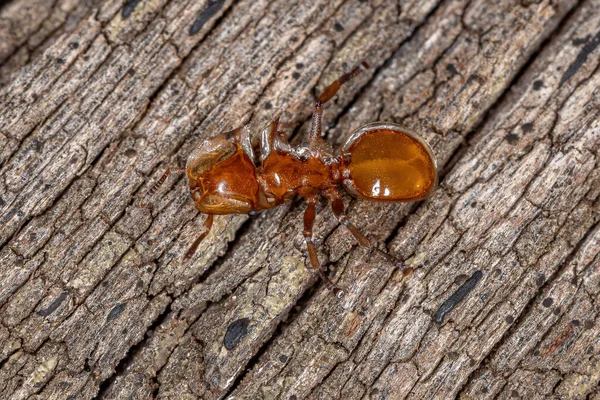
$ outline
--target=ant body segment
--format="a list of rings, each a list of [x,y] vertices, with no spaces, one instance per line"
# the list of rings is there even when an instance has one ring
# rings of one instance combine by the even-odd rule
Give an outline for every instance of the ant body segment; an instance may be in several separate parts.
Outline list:
[[[279,118],[275,120],[261,133],[260,146],[253,146],[247,126],[219,134],[206,140],[190,154],[185,168],[169,168],[146,195],[140,207],[147,207],[146,199],[154,194],[172,172],[186,172],[191,195],[197,209],[207,215],[203,231],[186,252],[183,261],[187,261],[210,231],[214,214],[254,213],[291,201],[296,194],[302,196],[307,202],[304,218],[304,236],[311,264],[326,285],[338,298],[345,293],[333,284],[321,269],[313,239],[313,225],[316,215],[315,206],[321,194],[329,201],[336,219],[347,228],[360,244],[380,253],[393,263],[404,269],[404,264],[389,254],[379,249],[347,219],[339,190],[341,184],[352,195],[361,199],[392,202],[404,202],[421,200],[431,195],[437,185],[437,170],[435,160],[428,144],[418,135],[396,124],[379,122],[367,124],[352,133],[342,146],[339,155],[335,155],[332,148],[321,136],[323,105],[335,95],[341,86],[369,67],[364,61],[351,72],[343,75],[324,90],[316,102],[307,146],[294,148],[288,143],[284,133],[279,131]]]

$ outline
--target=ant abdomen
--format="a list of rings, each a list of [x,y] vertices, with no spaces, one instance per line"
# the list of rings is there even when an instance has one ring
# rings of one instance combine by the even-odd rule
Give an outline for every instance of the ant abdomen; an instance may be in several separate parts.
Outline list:
[[[350,194],[356,197],[370,200],[400,202],[415,201],[425,199],[433,192],[437,185],[437,171],[435,159],[429,145],[418,135],[396,124],[376,122],[364,126],[353,133],[342,146],[341,155],[343,184]]]

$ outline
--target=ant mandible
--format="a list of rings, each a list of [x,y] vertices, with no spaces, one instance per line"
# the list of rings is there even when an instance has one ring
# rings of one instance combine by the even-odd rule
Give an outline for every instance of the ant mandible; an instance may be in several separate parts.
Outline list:
[[[404,269],[404,264],[389,254],[379,249],[348,220],[338,188],[342,184],[351,195],[361,199],[392,202],[404,202],[421,200],[429,196],[438,184],[436,163],[429,145],[418,135],[396,124],[379,122],[368,124],[354,131],[342,145],[339,156],[335,155],[331,146],[321,137],[323,105],[335,95],[341,86],[369,67],[365,61],[356,68],[341,77],[325,89],[316,102],[307,147],[291,148],[284,133],[279,130],[279,117],[262,132],[259,145],[253,146],[249,129],[245,126],[219,134],[205,141],[190,154],[185,168],[169,168],[146,195],[140,206],[147,207],[146,199],[151,197],[172,172],[186,172],[191,195],[197,209],[207,215],[203,231],[190,247],[182,260],[187,262],[210,231],[215,214],[247,213],[251,216],[262,210],[271,208],[290,201],[298,194],[306,200],[307,206],[304,215],[304,235],[312,267],[338,298],[345,293],[333,284],[321,269],[313,239],[313,225],[316,215],[315,206],[321,194],[327,199],[337,220],[347,228],[360,244],[380,253],[390,261]]]

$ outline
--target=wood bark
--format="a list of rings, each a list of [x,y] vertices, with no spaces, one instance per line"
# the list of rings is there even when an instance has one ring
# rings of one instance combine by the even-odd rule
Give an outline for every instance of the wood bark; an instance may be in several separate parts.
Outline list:
[[[503,398],[600,399],[600,0],[400,0],[316,0],[311,2],[206,0],[12,1],[0,3],[0,399],[149,399],[394,399]],[[336,147],[363,123],[379,120],[400,123],[423,134],[434,149],[441,174],[440,187],[432,198],[416,204],[365,203],[345,196],[349,218],[373,240],[407,262],[415,271],[407,277],[376,254],[361,248],[322,202],[315,225],[320,258],[337,284],[349,290],[338,301],[308,269],[302,233],[303,202],[299,200],[251,219],[244,215],[216,217],[212,231],[188,264],[180,259],[201,230],[205,217],[194,209],[183,179],[169,179],[146,210],[138,202],[168,167],[181,166],[198,141],[249,122],[256,133],[279,114],[296,144],[305,138],[316,93],[363,59],[373,67],[344,87],[325,111],[326,139]]]

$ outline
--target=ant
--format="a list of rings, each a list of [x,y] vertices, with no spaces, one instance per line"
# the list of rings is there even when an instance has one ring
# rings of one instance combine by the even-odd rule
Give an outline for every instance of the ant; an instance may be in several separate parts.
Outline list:
[[[326,88],[316,102],[307,147],[291,148],[284,133],[279,130],[279,117],[271,123],[261,132],[260,145],[253,146],[248,125],[222,133],[204,141],[189,156],[185,168],[169,168],[144,197],[140,207],[147,207],[146,199],[152,196],[172,172],[186,172],[192,199],[200,212],[207,214],[203,231],[185,254],[182,262],[187,262],[210,231],[215,214],[246,213],[253,217],[258,211],[269,209],[292,200],[296,194],[306,199],[307,207],[304,214],[304,236],[311,264],[328,288],[338,297],[344,296],[343,290],[335,286],[321,269],[313,239],[313,225],[316,215],[315,206],[321,194],[329,201],[336,219],[347,228],[360,244],[380,253],[390,261],[405,270],[404,264],[386,252],[378,248],[348,220],[338,188],[342,184],[351,195],[361,199],[392,202],[405,202],[425,199],[435,190],[438,180],[436,163],[429,145],[419,135],[393,123],[376,122],[365,125],[352,133],[341,147],[339,156],[334,154],[332,147],[321,137],[323,105],[335,95],[341,86],[369,67],[366,61],[342,76]]]

